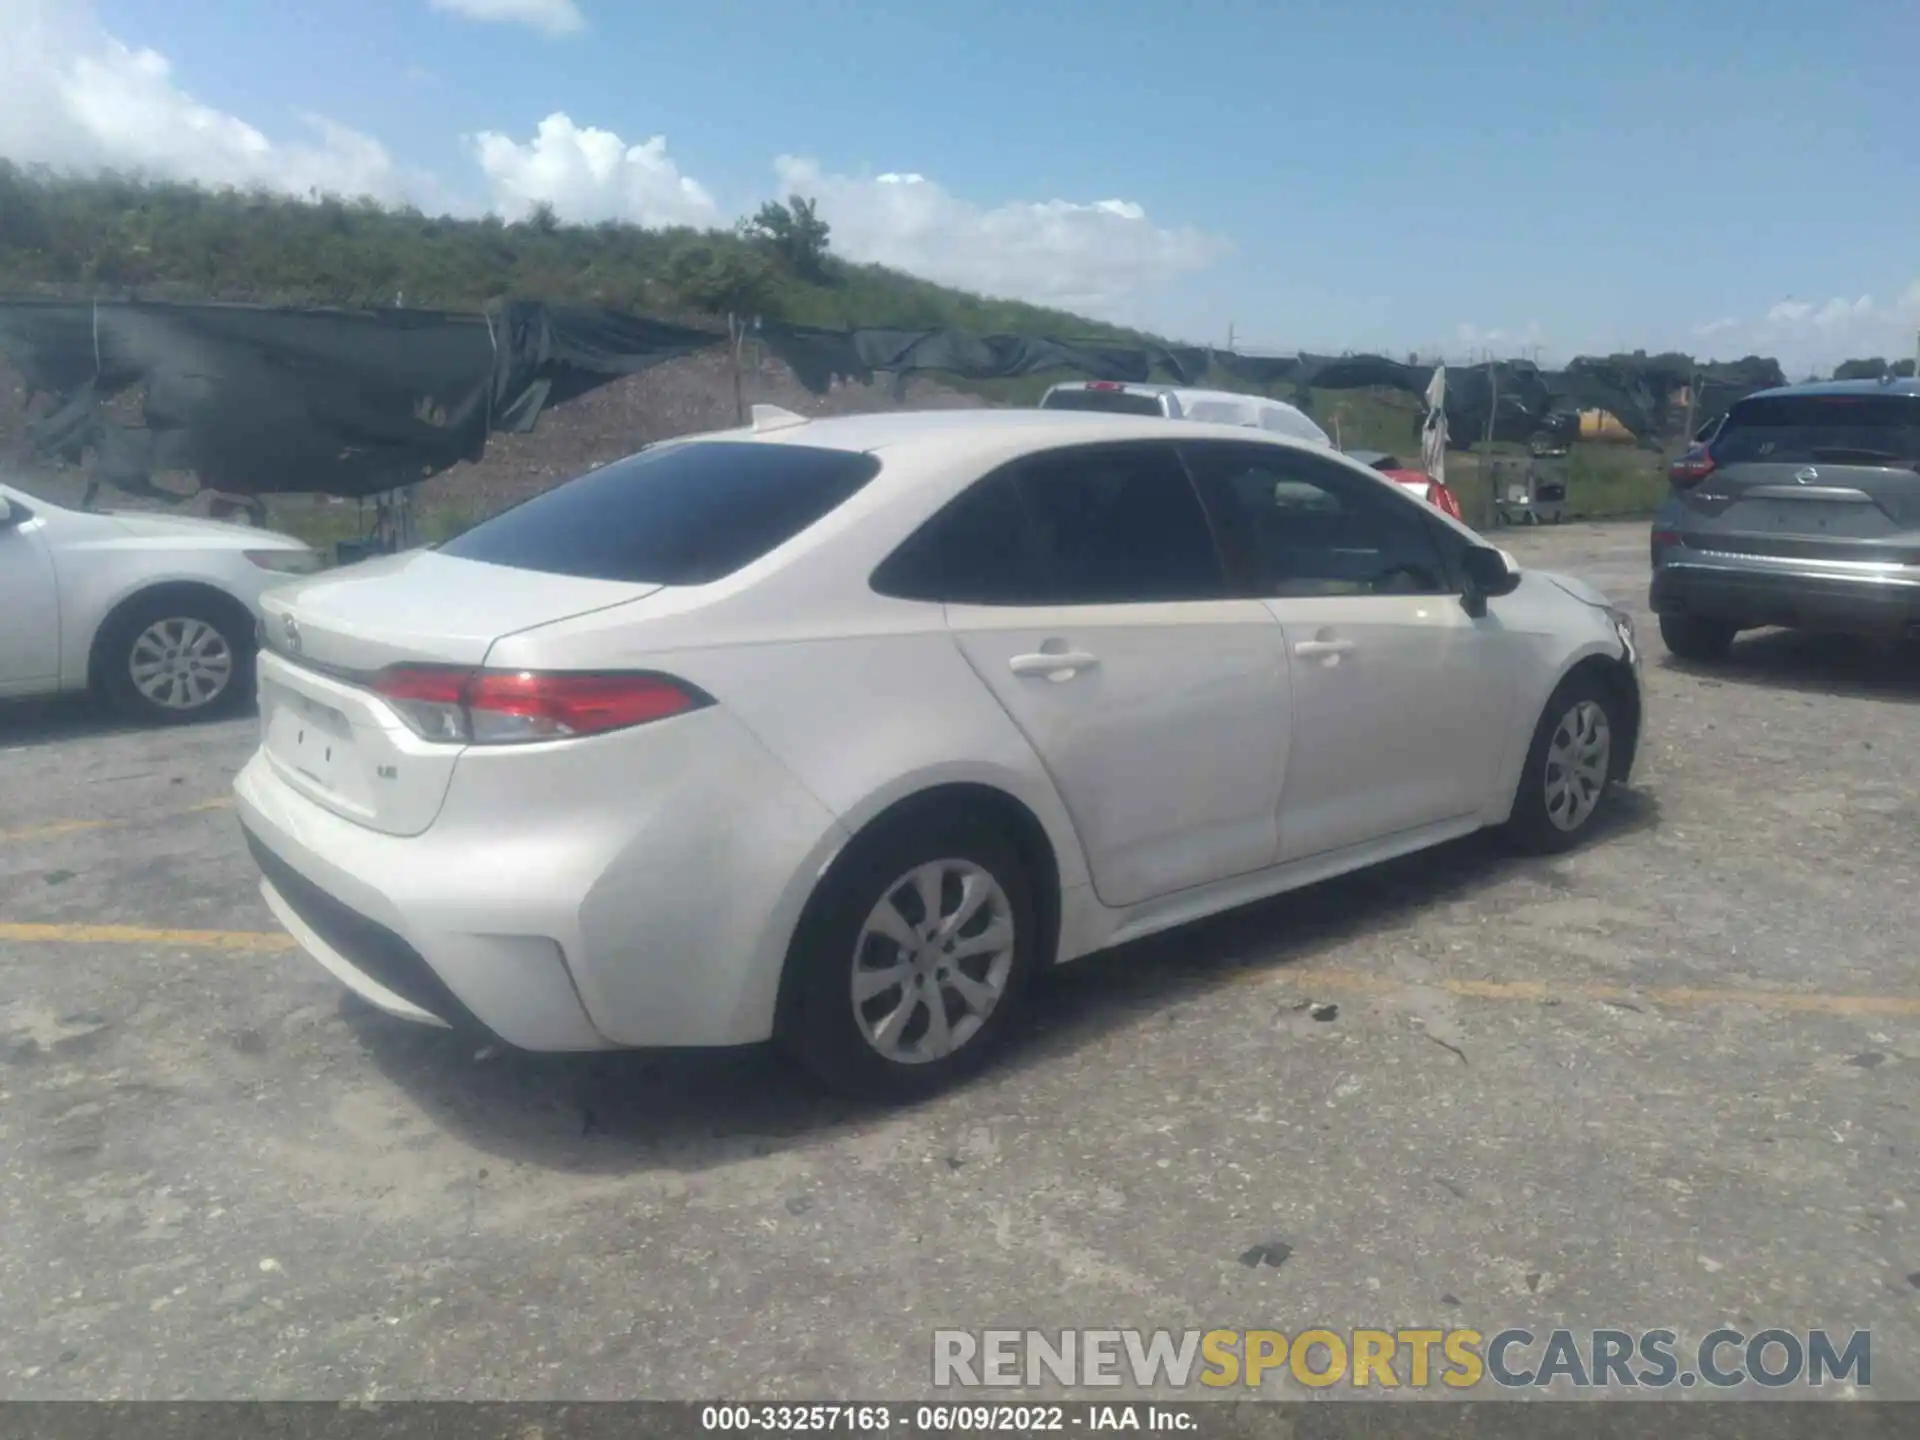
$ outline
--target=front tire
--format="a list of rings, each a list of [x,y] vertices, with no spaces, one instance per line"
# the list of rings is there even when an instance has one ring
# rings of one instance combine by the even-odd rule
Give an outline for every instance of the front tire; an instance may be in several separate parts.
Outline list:
[[[250,626],[241,624],[239,608],[199,594],[158,594],[137,599],[109,621],[98,651],[101,691],[114,709],[127,719],[145,725],[185,724],[230,713],[251,693],[254,658]]]
[[[1691,616],[1663,615],[1658,618],[1662,641],[1670,653],[1682,660],[1707,663],[1725,658],[1738,632],[1738,627],[1730,623]]]
[[[788,953],[794,1002],[784,1008],[777,1038],[782,1048],[829,1088],[859,1098],[897,1104],[930,1095],[977,1071],[1000,1045],[1023,1007],[1036,962],[1039,928],[1033,883],[1018,847],[992,824],[956,811],[883,827],[862,837],[829,875]]]
[[[1576,673],[1561,684],[1545,706],[1530,746],[1504,834],[1511,846],[1527,854],[1554,854],[1573,849],[1589,835],[1610,799],[1615,750],[1626,741],[1626,717],[1618,696],[1596,676]]]

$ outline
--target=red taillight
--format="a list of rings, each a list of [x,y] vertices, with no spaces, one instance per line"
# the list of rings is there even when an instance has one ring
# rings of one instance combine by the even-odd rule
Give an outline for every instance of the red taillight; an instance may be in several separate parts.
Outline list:
[[[1651,542],[1654,548],[1661,549],[1670,547],[1680,542],[1680,537],[1677,531],[1661,529],[1654,529],[1651,534]]]
[[[467,706],[476,716],[511,717],[555,736],[597,734],[663,719],[697,707],[703,701],[667,678],[652,675],[483,671],[476,675],[468,690]]]
[[[1703,448],[1689,451],[1673,462],[1669,469],[1669,477],[1672,484],[1681,488],[1692,487],[1715,471],[1716,465],[1710,452]]]
[[[374,678],[370,687],[389,701],[396,713],[423,738],[451,743],[512,744],[597,735],[684,713],[711,703],[707,696],[667,677],[648,673],[469,670],[451,667],[402,665],[389,668]]]
[[[1124,382],[1114,382],[1095,381],[1086,383],[1085,388],[1089,390],[1104,391],[1120,391],[1125,389]]]
[[[372,688],[389,699],[442,704],[458,704],[462,702],[466,684],[475,672],[461,667],[413,666],[393,666],[377,675],[372,683]]]

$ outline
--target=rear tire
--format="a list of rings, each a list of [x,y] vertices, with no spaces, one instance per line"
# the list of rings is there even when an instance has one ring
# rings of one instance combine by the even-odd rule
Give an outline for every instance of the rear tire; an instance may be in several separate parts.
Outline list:
[[[1738,627],[1731,623],[1690,616],[1662,615],[1658,618],[1661,638],[1668,651],[1679,659],[1697,662],[1712,662],[1725,658],[1738,632]]]
[[[1041,935],[1033,882],[1017,846],[995,826],[963,811],[949,811],[884,826],[861,837],[830,873],[808,910],[787,957],[792,1000],[783,1006],[777,1044],[830,1089],[859,1098],[895,1104],[931,1095],[976,1072],[990,1059],[1025,1005]]]
[[[109,620],[94,655],[99,665],[98,687],[111,706],[126,719],[145,725],[185,724],[229,714],[241,706],[252,693],[254,661],[251,621],[243,624],[241,607],[204,594],[159,594],[137,598]]]
[[[1544,708],[1529,748],[1510,815],[1501,832],[1513,849],[1534,855],[1557,854],[1574,848],[1586,838],[1611,798],[1614,755],[1627,736],[1625,709],[1611,687],[1594,675],[1576,673],[1561,683]]]

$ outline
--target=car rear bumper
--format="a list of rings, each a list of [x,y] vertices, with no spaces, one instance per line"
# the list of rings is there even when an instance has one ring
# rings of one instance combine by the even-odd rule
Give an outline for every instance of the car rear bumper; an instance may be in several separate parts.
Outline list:
[[[843,840],[838,824],[733,720],[710,713],[681,733],[615,737],[535,755],[462,757],[439,818],[424,835],[384,835],[344,818],[290,786],[258,752],[235,781],[236,811],[262,875],[262,897],[304,951],[367,1002],[398,1018],[476,1032],[534,1051],[742,1044],[769,1038],[786,949],[814,878]],[[516,763],[541,766],[538,785],[529,790],[527,773],[507,773]]]
[[[1657,614],[1719,620],[1747,628],[1769,626],[1873,632],[1905,633],[1920,626],[1920,569],[1889,565],[1824,565],[1805,561],[1770,562],[1763,557],[1721,556],[1689,551],[1665,556],[1653,573],[1649,605]]]

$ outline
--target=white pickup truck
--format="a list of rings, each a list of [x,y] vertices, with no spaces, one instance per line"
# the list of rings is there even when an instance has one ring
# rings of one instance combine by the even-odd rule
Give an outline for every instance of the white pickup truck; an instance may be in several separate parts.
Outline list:
[[[1038,408],[1152,416],[1245,426],[1283,434],[1333,448],[1333,440],[1309,416],[1293,405],[1263,396],[1151,383],[1088,381],[1060,383],[1048,389]]]

